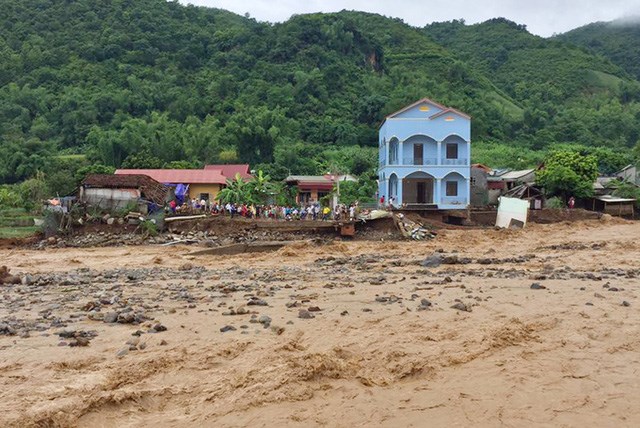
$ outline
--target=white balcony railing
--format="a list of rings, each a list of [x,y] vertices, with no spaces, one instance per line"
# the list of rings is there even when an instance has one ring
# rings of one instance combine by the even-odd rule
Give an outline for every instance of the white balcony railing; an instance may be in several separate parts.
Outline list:
[[[466,158],[462,158],[452,159],[443,158],[442,160],[441,158],[441,165],[467,165],[467,160]]]
[[[419,158],[410,157],[406,158],[403,158],[403,165],[417,166],[426,165],[437,165],[437,158]]]
[[[463,166],[468,165],[468,159],[464,158],[454,159],[450,159],[442,158],[439,163],[437,158],[425,158],[403,157],[401,165],[398,159],[389,159],[388,165],[418,166]],[[380,160],[380,165],[383,166],[387,165],[385,159]]]

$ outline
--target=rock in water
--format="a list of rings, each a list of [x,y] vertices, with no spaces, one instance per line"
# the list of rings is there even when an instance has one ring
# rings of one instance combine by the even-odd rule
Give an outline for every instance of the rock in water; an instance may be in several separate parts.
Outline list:
[[[452,309],[460,310],[459,311],[471,312],[471,308],[465,304],[461,302],[458,302],[451,306]]]
[[[268,327],[271,323],[272,319],[268,316],[264,315],[258,318],[258,323],[265,325],[265,327]]]
[[[438,254],[433,254],[421,262],[422,267],[437,267],[441,265],[442,263],[442,255]]]
[[[85,347],[89,345],[90,341],[90,339],[86,337],[77,337],[74,341],[70,342],[69,345],[71,347]]]
[[[305,319],[311,319],[316,317],[310,312],[306,310],[300,310],[298,316],[298,318]]]
[[[115,323],[118,319],[119,313],[117,312],[109,312],[105,314],[104,317],[103,321],[106,323]]]
[[[157,332],[162,332],[167,330],[167,327],[159,323],[153,326],[153,330],[155,330]]]

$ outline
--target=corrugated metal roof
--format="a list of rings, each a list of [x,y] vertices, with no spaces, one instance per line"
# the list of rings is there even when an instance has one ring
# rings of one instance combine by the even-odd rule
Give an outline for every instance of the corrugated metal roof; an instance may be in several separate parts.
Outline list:
[[[283,181],[288,182],[298,181],[301,182],[326,183],[332,184],[332,181],[328,177],[324,176],[316,176],[294,175],[290,175]]]
[[[226,179],[222,174],[220,170],[208,170],[162,169],[120,169],[115,172],[116,175],[125,175],[138,174],[146,175],[161,183],[168,184],[226,184]]]
[[[615,203],[630,202],[634,202],[637,200],[635,199],[625,198],[621,198],[613,196],[608,195],[604,195],[602,196],[598,196],[594,199],[599,200],[603,202],[611,202]]]
[[[529,170],[525,170],[513,171],[507,172],[499,176],[498,178],[504,180],[515,180],[521,178],[534,172],[536,170],[532,169],[527,169]]]

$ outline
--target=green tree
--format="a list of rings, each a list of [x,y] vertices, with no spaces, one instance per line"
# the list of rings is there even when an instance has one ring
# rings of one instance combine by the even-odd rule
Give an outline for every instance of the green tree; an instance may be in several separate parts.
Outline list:
[[[0,190],[0,209],[3,207],[13,207],[13,208],[22,206],[23,201],[19,193],[14,190],[7,187],[2,187]]]
[[[254,196],[251,186],[246,182],[242,178],[238,173],[235,178],[227,181],[226,187],[218,193],[217,198],[221,203],[251,204],[255,203]]]
[[[614,191],[612,195],[623,198],[636,199],[635,204],[636,208],[640,208],[640,189],[634,184],[626,182],[622,182]]]
[[[536,174],[536,182],[543,187],[547,195],[552,196],[560,196],[566,202],[570,196],[581,198],[590,197],[593,193],[593,184],[598,175],[598,170],[597,159],[592,155],[585,156],[575,151],[555,151],[548,156],[545,160],[543,169],[539,170]]]

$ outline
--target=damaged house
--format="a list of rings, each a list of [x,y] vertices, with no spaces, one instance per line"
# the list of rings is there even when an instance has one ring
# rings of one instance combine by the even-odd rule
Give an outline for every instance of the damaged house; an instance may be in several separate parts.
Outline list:
[[[100,174],[90,174],[82,182],[79,189],[79,200],[86,204],[106,210],[114,210],[125,209],[135,203],[138,212],[146,213],[150,204],[162,206],[172,198],[170,189],[157,181],[145,175],[122,175]]]

